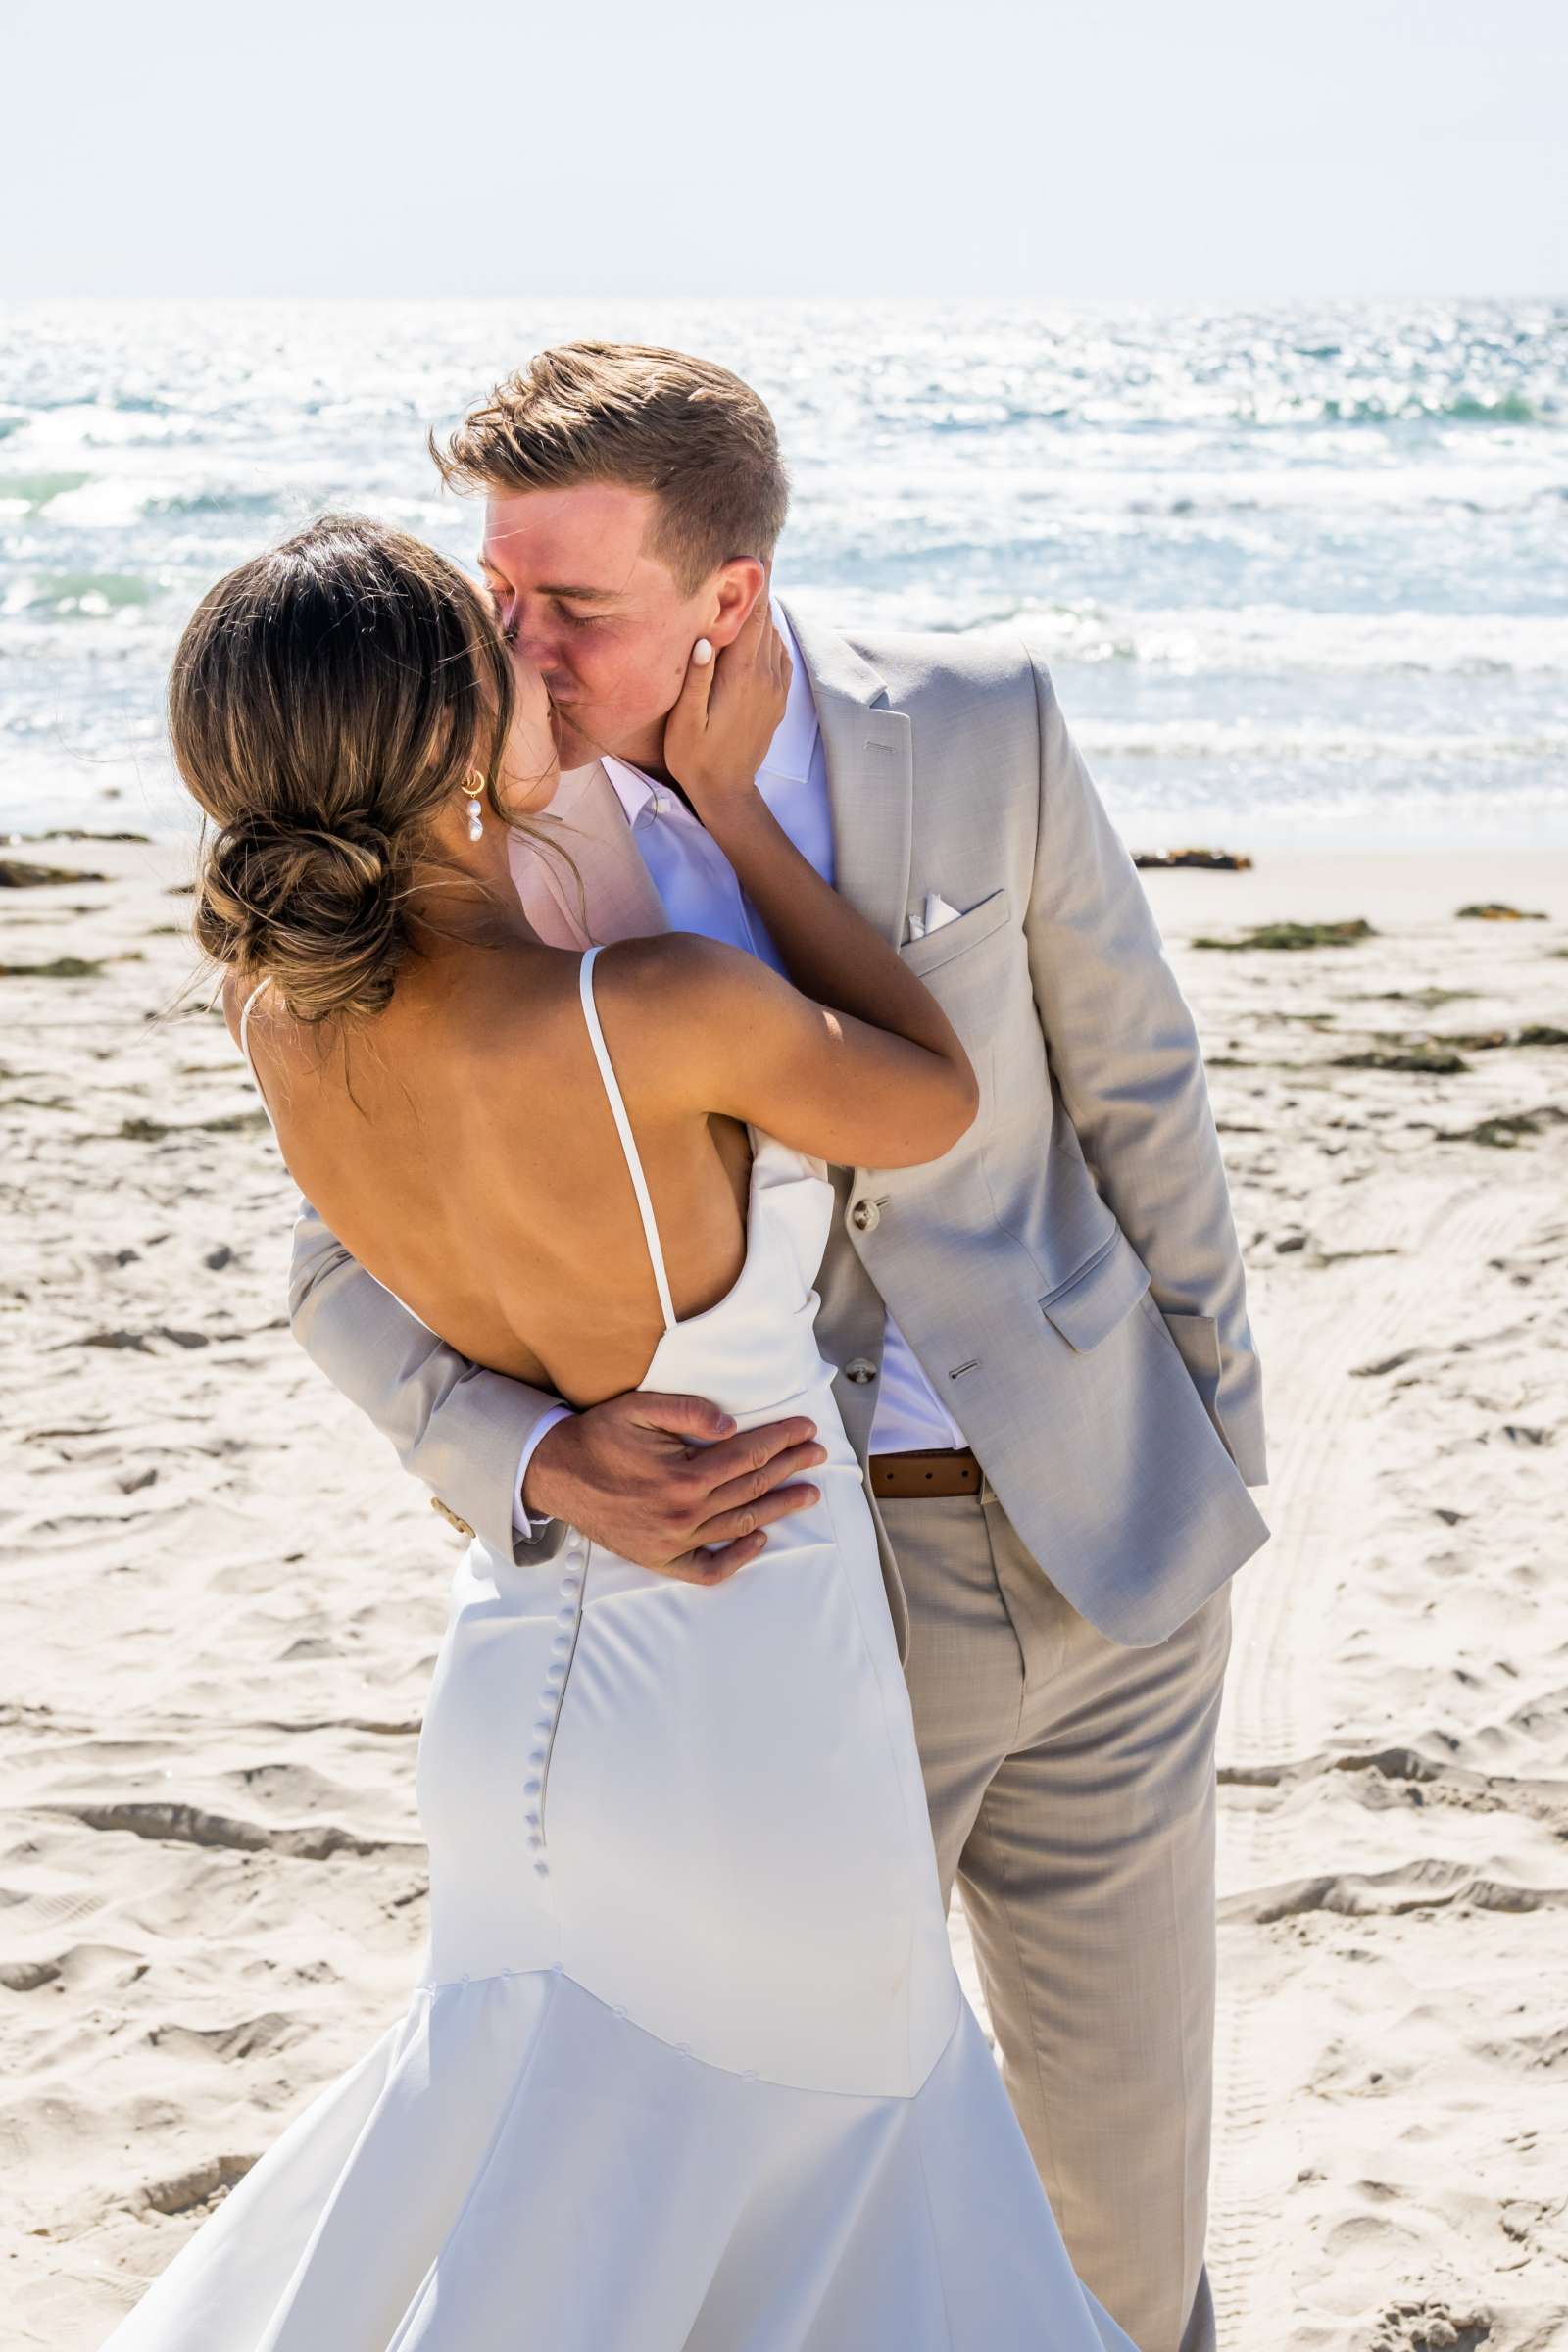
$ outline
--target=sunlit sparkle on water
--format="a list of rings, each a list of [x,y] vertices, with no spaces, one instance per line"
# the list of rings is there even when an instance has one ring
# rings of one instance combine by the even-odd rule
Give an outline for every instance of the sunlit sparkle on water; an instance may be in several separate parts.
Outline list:
[[[326,505],[348,505],[414,529],[470,560],[474,511],[440,491],[423,440],[532,348],[576,333],[622,335],[699,348],[746,373],[774,406],[792,466],[796,507],[778,569],[785,590],[841,621],[947,631],[989,624],[1024,628],[1051,662],[1064,707],[1124,831],[1141,838],[1568,840],[1568,307],[1534,301],[1181,312],[897,305],[55,304],[0,312],[0,825],[79,822],[168,828],[183,813],[163,754],[162,678],[178,625],[216,574]]]

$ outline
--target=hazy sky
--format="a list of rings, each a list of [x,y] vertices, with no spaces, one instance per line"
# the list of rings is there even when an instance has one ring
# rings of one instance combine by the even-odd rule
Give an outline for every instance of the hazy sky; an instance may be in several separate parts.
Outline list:
[[[1537,0],[740,0],[699,7],[686,0],[6,0],[0,11],[0,71],[10,91],[0,151],[0,295],[965,295],[1171,300],[1313,294],[1568,292],[1568,7]]]

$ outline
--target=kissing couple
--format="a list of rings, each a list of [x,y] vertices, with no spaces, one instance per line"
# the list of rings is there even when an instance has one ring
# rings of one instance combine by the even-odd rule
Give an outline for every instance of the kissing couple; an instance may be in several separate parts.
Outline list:
[[[772,598],[787,481],[764,404],[725,368],[662,349],[581,343],[543,353],[467,417],[438,459],[447,480],[484,496],[483,590],[423,545],[356,517],[328,516],[218,583],[186,628],[171,685],[176,763],[207,819],[195,921],[298,1187],[292,1327],[465,1537],[416,1763],[431,1880],[426,1963],[406,2014],[293,2122],[110,2339],[124,2352],[1213,2352],[1204,2262],[1214,1995],[1214,1734],[1230,1642],[1229,1577],[1263,1543],[1260,1393],[1237,1240],[1195,1032],[1136,876],[1068,736],[1047,673],[1017,637],[841,635]],[[953,1966],[945,1915],[958,1880],[1001,2051],[1000,2074]]]

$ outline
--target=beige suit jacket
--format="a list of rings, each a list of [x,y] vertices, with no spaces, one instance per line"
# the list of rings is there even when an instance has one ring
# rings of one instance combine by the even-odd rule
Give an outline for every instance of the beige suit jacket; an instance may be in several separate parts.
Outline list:
[[[839,1171],[839,1211],[822,1270],[820,1331],[848,1432],[864,1458],[888,1307],[972,1446],[1022,1541],[1076,1609],[1114,1641],[1141,1645],[1163,1641],[1267,1539],[1248,1487],[1266,1480],[1259,1368],[1248,1321],[1243,1269],[1197,1037],[1142,887],[1068,734],[1047,673],[1016,636],[847,638],[791,613],[823,728],[840,888],[931,986],[963,1039],[980,1079],[982,1109],[958,1147],[926,1168]],[[522,1564],[549,1562],[564,1536],[553,1523],[530,1544],[513,1535],[514,1475],[528,1427],[556,1399],[460,1359],[364,1271],[303,1203],[290,1281],[293,1331],[318,1365],[382,1429],[448,1514]],[[567,776],[555,807],[583,881],[583,901],[566,867],[520,844],[513,863],[524,904],[543,936],[564,945],[603,939],[663,930],[666,918],[602,769]],[[960,917],[907,946],[911,920],[934,890]],[[889,1598],[905,1654],[908,1618],[890,1550],[883,1544]]]

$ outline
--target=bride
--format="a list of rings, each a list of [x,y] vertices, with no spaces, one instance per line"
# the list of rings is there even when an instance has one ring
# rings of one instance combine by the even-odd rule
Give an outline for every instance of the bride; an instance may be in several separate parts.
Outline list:
[[[114,2352],[1097,2352],[1135,2350],[1077,2278],[951,1957],[911,1721],[863,1489],[814,1339],[814,1280],[833,1205],[823,1162],[908,1166],[943,1154],[975,1115],[975,1077],[935,999],[792,848],[752,783],[782,708],[789,668],[762,598],[719,660],[700,641],[667,736],[666,760],[779,946],[795,987],[744,953],[679,933],[572,955],[540,944],[521,913],[508,864],[516,831],[563,858],[545,811],[556,778],[543,689],[514,665],[479,592],[427,547],[356,518],[328,517],[219,582],[185,631],[171,687],[173,745],[184,781],[210,820],[195,918],[295,1180],[360,1260],[466,1356],[584,1405],[640,1386],[711,1397],[741,1430],[793,1419],[806,1506],[759,1527],[740,1489],[710,1546],[656,1575],[575,1537],[546,1572],[472,1544],[458,1571],[420,1740],[416,1787],[431,1869],[428,1956],[410,2006],[355,2069],[316,2098],[187,2245],[112,2338]]]

